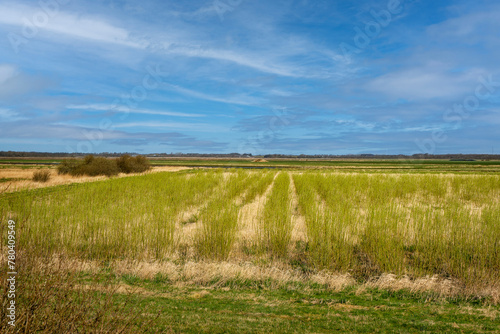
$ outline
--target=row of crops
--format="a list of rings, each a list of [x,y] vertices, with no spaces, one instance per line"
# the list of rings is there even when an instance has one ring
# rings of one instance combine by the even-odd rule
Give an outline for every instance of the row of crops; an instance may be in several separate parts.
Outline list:
[[[352,273],[355,277],[366,278],[386,272],[416,276],[435,274],[457,278],[467,285],[496,280],[500,277],[500,177],[495,175],[350,174],[315,171],[302,172],[233,170],[192,170],[174,173],[159,173],[5,194],[0,199],[0,216],[3,223],[12,218],[17,222],[19,248],[36,249],[40,255],[63,254],[73,257],[92,259],[124,258],[142,260],[160,260],[180,256],[216,260],[238,260],[238,254],[251,254],[255,259],[264,258],[290,263],[299,256],[302,265],[314,270],[326,270]],[[242,208],[265,195],[264,204],[259,211],[253,213],[258,222],[252,243],[243,245],[238,242],[242,223],[239,219]],[[291,240],[295,213],[304,216],[306,233],[302,240]],[[193,218],[187,223],[181,218],[191,211]]]

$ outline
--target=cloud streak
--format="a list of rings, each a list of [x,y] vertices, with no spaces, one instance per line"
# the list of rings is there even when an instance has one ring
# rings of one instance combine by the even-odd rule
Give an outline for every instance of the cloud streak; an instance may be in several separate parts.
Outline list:
[[[93,111],[100,112],[118,112],[124,115],[132,114],[155,115],[164,116],[183,117],[194,118],[207,116],[203,114],[190,113],[186,113],[170,111],[161,110],[139,109],[132,109],[126,106],[121,106],[110,104],[90,104],[88,105],[69,105],[65,108],[75,110]]]
[[[59,9],[49,12],[40,7],[35,7],[11,3],[0,4],[0,24],[11,25],[17,27],[16,31],[25,38],[35,34],[40,30],[67,36],[69,37],[103,43],[111,43],[136,48],[144,48],[148,45],[143,42],[133,41],[130,37],[130,32],[123,28],[117,27],[105,21],[91,17],[84,17],[65,12]]]

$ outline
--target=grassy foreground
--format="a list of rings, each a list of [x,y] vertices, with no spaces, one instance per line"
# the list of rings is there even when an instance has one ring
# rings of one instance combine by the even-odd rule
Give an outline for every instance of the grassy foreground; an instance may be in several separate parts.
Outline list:
[[[247,280],[237,279],[228,281],[214,280],[205,284],[195,284],[175,282],[160,274],[146,280],[131,274],[117,274],[104,264],[99,270],[69,270],[75,263],[65,259],[56,263],[48,261],[37,262],[25,257],[20,268],[20,293],[17,299],[17,327],[8,326],[5,321],[0,323],[0,332],[5,333],[248,333],[330,333],[334,332],[381,333],[418,333],[422,332],[471,333],[497,333],[500,325],[500,307],[460,298],[437,298],[431,294],[362,287],[354,287],[333,291],[326,284],[293,282],[287,283],[271,280]],[[6,299],[3,293],[1,299],[4,305]],[[4,307],[0,315],[5,319]]]
[[[476,333],[497,332],[500,327],[500,308],[456,300],[440,300],[426,299],[424,295],[375,289],[364,290],[348,289],[338,292],[333,292],[320,285],[290,286],[278,289],[271,288],[271,284],[252,282],[231,282],[224,286],[210,287],[173,287],[161,279],[144,281],[128,276],[121,278],[122,284],[128,284],[131,291],[135,291],[132,297],[128,295],[114,297],[117,303],[131,297],[131,305],[141,305],[147,310],[139,321],[144,322],[160,313],[161,315],[150,329],[176,333],[306,333],[359,332],[373,333],[384,332],[406,333],[433,332]]]

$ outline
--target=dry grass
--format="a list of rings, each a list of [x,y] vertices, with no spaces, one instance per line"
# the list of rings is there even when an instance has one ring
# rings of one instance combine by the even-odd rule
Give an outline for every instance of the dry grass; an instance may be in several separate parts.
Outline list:
[[[0,183],[0,193],[4,191],[7,192],[13,192],[23,190],[41,188],[74,183],[92,182],[107,179],[107,176],[94,176],[96,177],[84,176],[58,175],[55,168],[45,166],[40,169],[36,169],[36,171],[43,170],[47,170],[52,172],[51,179],[47,182],[42,183],[33,181],[32,178],[34,169],[30,169],[10,168],[0,169],[0,179],[5,178],[15,180],[6,182]],[[164,166],[160,167],[155,167],[146,173],[167,172],[173,172],[190,169],[189,167],[177,167]],[[117,177],[125,177],[134,175],[136,174],[130,174],[120,173]]]
[[[413,292],[432,292],[444,297],[455,296],[463,292],[463,291],[460,285],[457,281],[447,278],[443,278],[436,275],[421,277],[412,280],[410,277],[406,276],[399,277],[393,274],[385,273],[378,277],[374,277],[368,280],[357,293],[362,292],[364,288],[377,288],[395,291],[402,290],[407,290]]]
[[[209,196],[202,199],[202,203],[194,205],[179,213],[176,220],[176,230],[175,232],[178,237],[178,242],[181,247],[181,252],[188,252],[184,255],[190,257],[194,255],[194,250],[192,249],[195,239],[196,234],[197,234],[202,226],[201,225],[200,215],[210,204],[213,197],[223,191],[230,179],[231,173],[224,172],[222,175],[224,181],[216,188],[211,190]]]
[[[177,286],[189,286],[198,285],[215,287],[222,286],[234,281],[247,281],[256,283],[267,282],[274,288],[278,288],[295,283],[307,284],[314,283],[323,285],[331,291],[340,291],[349,287],[356,287],[356,294],[363,294],[368,290],[376,288],[385,290],[396,291],[404,290],[414,293],[429,293],[439,298],[444,298],[462,296],[474,298],[480,297],[489,298],[492,304],[498,304],[500,300],[500,285],[492,286],[480,292],[467,290],[457,280],[441,277],[437,275],[413,278],[386,273],[379,276],[372,277],[365,282],[359,283],[349,274],[332,272],[327,270],[304,272],[280,261],[276,261],[265,264],[256,264],[251,262],[223,261],[191,261],[183,262],[178,260],[165,261],[148,261],[118,260],[108,263],[106,267],[117,275],[129,275],[144,279],[153,279],[159,275],[168,278],[169,282]],[[98,261],[69,260],[63,257],[53,257],[49,264],[53,267],[73,272],[86,272],[96,274],[105,269]],[[127,287],[120,287],[114,292],[121,293],[133,292],[133,288]],[[151,294],[151,292],[141,290],[133,293],[146,294]]]
[[[299,204],[296,190],[294,182],[292,177],[290,177],[291,182],[290,185],[292,205],[292,222],[293,226],[291,238],[291,242],[294,244],[299,241],[307,242],[307,229],[305,217],[301,214],[298,208]]]
[[[256,283],[270,280],[275,287],[280,287],[292,283],[312,283],[323,284],[333,291],[337,291],[349,286],[355,286],[356,282],[349,274],[339,274],[323,271],[306,274],[281,262],[275,262],[264,265],[258,265],[250,262],[210,261],[189,261],[181,264],[171,261],[139,262],[141,261],[118,260],[109,265],[111,270],[118,275],[132,275],[144,279],[152,279],[159,274],[168,278],[170,282],[180,285],[211,285],[220,286],[232,281],[251,281]]]
[[[233,256],[242,256],[241,252],[241,248],[251,246],[257,244],[258,232],[258,226],[262,211],[269,195],[274,185],[274,181],[278,174],[275,174],[272,185],[269,185],[263,195],[258,196],[251,202],[246,204],[240,209],[238,217],[238,235],[235,249],[233,252]]]
[[[108,282],[92,281],[92,287],[98,286],[98,289],[80,285],[78,281],[78,272],[65,270],[74,266],[75,261],[59,258],[55,262],[51,259],[41,259],[32,254],[25,253],[17,259],[18,268],[22,268],[16,277],[18,291],[16,295],[16,313],[15,326],[7,325],[6,304],[12,300],[8,295],[7,285],[2,285],[0,292],[0,302],[3,306],[0,310],[0,333],[136,333],[141,329],[134,323],[143,311],[144,307],[138,306],[132,309],[128,305],[130,299],[137,290],[122,286],[116,286]],[[117,294],[125,294],[125,302],[114,302]],[[0,276],[3,283],[7,278],[6,271],[1,271]],[[2,269],[6,267],[5,258],[1,258],[0,263]],[[143,324],[150,325],[159,315]]]

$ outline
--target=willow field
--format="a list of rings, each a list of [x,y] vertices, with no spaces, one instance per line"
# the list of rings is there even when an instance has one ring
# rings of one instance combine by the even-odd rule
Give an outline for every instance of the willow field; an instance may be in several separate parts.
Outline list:
[[[269,169],[192,169],[175,172],[161,172],[90,182],[5,193],[0,196],[0,216],[2,221],[15,220],[19,257],[29,254],[30,260],[72,274],[77,286],[94,284],[111,279],[136,288],[154,290],[157,295],[144,293],[143,298],[166,298],[162,289],[188,288],[198,294],[175,298],[209,302],[218,294],[257,291],[317,291],[332,296],[342,294],[340,301],[386,293],[400,301],[396,294],[411,295],[409,303],[432,300],[437,303],[463,302],[470,307],[490,308],[493,317],[486,317],[480,327],[452,327],[463,320],[434,320],[434,324],[422,322],[407,329],[441,330],[481,332],[497,329],[500,298],[500,176],[496,174],[349,172],[327,170]],[[263,330],[300,331],[291,320],[279,319],[278,323],[253,321],[243,332]],[[186,322],[168,322],[158,331],[197,332],[188,322],[203,321],[188,317],[205,312],[186,308]],[[387,323],[373,322],[367,314],[366,327],[348,327],[362,322],[346,322],[344,329],[376,331]],[[333,322],[322,327],[303,327],[304,332],[334,330]],[[2,250],[7,248],[7,226],[1,224]],[[205,326],[198,327],[199,332],[212,332],[215,327]],[[115,290],[112,294],[117,296],[112,303],[120,303],[121,294]],[[139,323],[145,321],[141,315],[132,319]],[[225,327],[225,331],[237,331],[237,327]],[[475,323],[475,318],[467,318],[463,322]]]

